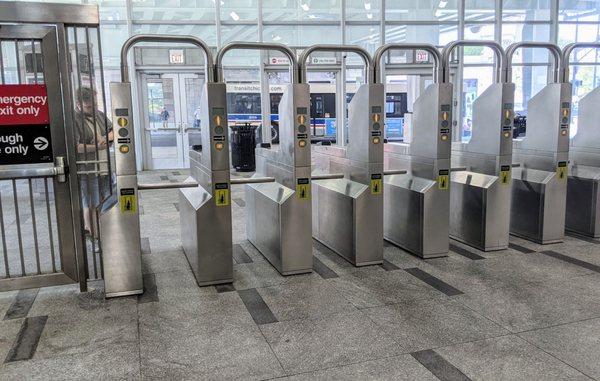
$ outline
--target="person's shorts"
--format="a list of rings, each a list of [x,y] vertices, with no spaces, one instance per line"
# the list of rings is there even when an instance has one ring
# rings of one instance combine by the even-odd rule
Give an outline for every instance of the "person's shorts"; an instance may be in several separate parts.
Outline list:
[[[84,175],[80,177],[80,188],[82,204],[82,208],[98,207],[100,203],[100,187],[99,182],[103,181],[92,176],[89,177]]]

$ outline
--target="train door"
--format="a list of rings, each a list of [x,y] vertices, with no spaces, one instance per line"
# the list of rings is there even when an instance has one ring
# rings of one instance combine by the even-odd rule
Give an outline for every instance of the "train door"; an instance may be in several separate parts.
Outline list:
[[[412,110],[414,101],[433,81],[430,68],[393,68],[387,70],[385,79],[386,99],[385,133],[388,141],[410,141],[410,130],[412,122]]]
[[[142,118],[144,169],[173,169],[189,167],[189,148],[200,143],[200,114],[199,110],[201,89],[204,81],[203,77],[197,74],[189,73],[162,73],[158,74],[140,73]]]
[[[336,101],[336,93],[340,93],[337,88],[339,82],[340,74],[339,70],[332,70],[318,71],[314,69],[309,69],[307,76],[307,80],[310,86],[310,96],[311,108],[310,112],[311,128],[311,132],[314,137],[323,138],[335,138],[337,127],[337,114],[338,105]]]

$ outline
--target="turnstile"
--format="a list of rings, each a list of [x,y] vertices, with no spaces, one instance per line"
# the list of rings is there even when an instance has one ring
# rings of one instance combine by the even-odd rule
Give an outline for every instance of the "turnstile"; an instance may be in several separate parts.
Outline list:
[[[511,191],[512,141],[514,85],[502,82],[501,69],[505,56],[502,46],[493,41],[472,41],[464,40],[448,44],[443,50],[444,70],[445,80],[449,80],[451,54],[457,47],[466,46],[490,47],[494,52],[496,60],[494,81],[473,103],[472,137],[469,142],[456,141],[452,143],[452,167],[465,167],[467,170],[451,171],[450,237],[484,251],[489,251],[507,249],[509,242]]]
[[[566,230],[579,234],[600,239],[600,130],[599,126],[600,120],[600,87],[597,87],[579,100],[576,135],[571,139],[569,155],[570,161],[567,191],[566,216]],[[600,43],[574,43],[564,47],[562,57],[562,83],[569,82],[569,63],[571,54],[576,49],[587,48],[600,49]]]
[[[276,182],[251,184],[245,185],[246,213],[246,230],[247,238],[270,263],[283,275],[287,275],[312,272],[313,263],[311,229],[311,180],[310,133],[308,127],[310,102],[308,84],[297,84],[297,62],[294,52],[282,44],[248,43],[232,43],[220,49],[215,66],[220,69],[223,56],[228,50],[237,49],[276,50],[285,54],[290,62],[290,72],[291,84],[285,86],[279,106],[279,146],[272,148],[258,148],[256,152],[256,172],[253,179],[263,176],[274,178]]]
[[[221,62],[223,54],[233,47],[249,45],[248,48],[253,48],[252,44],[233,42],[222,48],[219,53],[214,75],[216,82],[212,82],[210,75],[204,85],[201,97],[201,147],[190,152],[191,176],[186,181],[193,184],[197,181],[198,187],[182,188],[179,194],[182,242],[184,251],[199,286],[229,283],[233,282],[232,229],[231,198],[231,186],[237,184],[272,182],[273,178],[256,178],[232,180],[230,176],[230,153],[226,90],[226,85],[223,81]],[[208,67],[212,65],[212,57],[207,54]]]
[[[345,174],[343,179],[313,180],[312,204],[313,208],[312,229],[313,237],[356,266],[379,264],[383,261],[383,132],[384,94],[383,85],[372,83],[371,58],[364,49],[354,46],[315,45],[304,50],[299,61],[301,82],[305,83],[306,73],[306,62],[310,55],[316,51],[353,52],[359,54],[364,61],[367,83],[359,87],[349,105],[348,114],[348,144],[345,148],[337,146],[314,146],[312,154],[317,172],[335,173],[339,172]]]
[[[571,84],[560,81],[558,72],[561,65],[561,50],[555,45],[546,43],[523,42],[510,45],[507,49],[505,71],[506,82],[511,82],[511,63],[514,52],[521,48],[545,48],[552,54],[554,61],[553,82],[548,84],[527,103],[527,114],[526,137],[514,141],[514,161],[520,165],[513,170],[512,203],[510,233],[543,244],[562,242],[564,238],[569,150],[569,133],[571,98]]]
[[[412,138],[410,143],[386,143],[384,160],[386,169],[408,169],[408,173],[388,176],[384,177],[384,235],[385,239],[423,258],[433,258],[447,255],[449,246],[449,230],[450,192],[449,187],[452,108],[452,86],[450,82],[440,83],[442,54],[432,45],[424,44],[389,44],[381,47],[376,51],[374,59],[375,83],[382,83],[381,75],[378,71],[385,53],[390,50],[423,50],[430,54],[434,62],[434,82],[414,101]]]
[[[121,82],[114,82],[110,84],[112,118],[115,131],[115,158],[116,192],[113,205],[105,207],[105,211],[100,218],[103,253],[103,263],[106,297],[122,296],[142,293],[144,288],[142,275],[139,207],[138,191],[144,189],[156,189],[151,186],[138,184],[135,153],[135,136],[131,88],[127,59],[128,52],[137,43],[148,42],[190,43],[202,49],[207,56],[207,73],[210,73],[212,60],[209,48],[203,41],[192,36],[136,35],[126,40],[121,50]],[[175,187],[176,183],[168,186]]]

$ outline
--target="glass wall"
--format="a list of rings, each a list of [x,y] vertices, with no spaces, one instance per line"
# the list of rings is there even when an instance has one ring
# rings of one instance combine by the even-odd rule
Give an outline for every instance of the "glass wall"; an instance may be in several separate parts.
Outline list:
[[[440,46],[457,39],[495,40],[505,46],[522,40],[552,42],[561,46],[578,41],[600,41],[600,0],[324,0],[57,0],[62,2],[98,4],[100,9],[105,75],[107,79],[118,77],[120,44],[131,35],[139,33],[191,34],[204,40],[215,49],[232,40],[275,42],[289,45],[299,50],[306,46],[318,43],[360,45],[372,53],[382,44],[393,42],[425,42]],[[463,50],[457,80],[462,86],[456,123],[468,130],[472,100],[489,86],[494,57],[489,49],[468,48]],[[517,112],[526,114],[528,101],[547,83],[548,57],[546,52],[535,49],[523,49],[514,56],[513,79],[516,85],[515,106]],[[600,83],[600,53],[585,49],[574,53],[571,75],[573,81],[574,123],[577,119],[577,101]],[[255,72],[260,63],[260,55],[251,51],[237,51],[228,54],[225,63],[231,69],[230,74],[242,80],[242,74],[235,75],[234,68],[243,73]],[[348,55],[347,81],[354,83],[360,70],[360,60],[354,55]]]

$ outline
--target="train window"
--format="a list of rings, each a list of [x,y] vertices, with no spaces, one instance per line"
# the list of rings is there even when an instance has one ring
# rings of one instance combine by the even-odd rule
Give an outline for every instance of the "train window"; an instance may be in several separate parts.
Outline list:
[[[402,118],[407,111],[407,93],[390,93],[386,95],[386,117],[391,118]]]
[[[228,112],[232,114],[261,114],[261,105],[260,94],[254,93],[227,93]]]
[[[278,114],[279,112],[279,104],[281,100],[283,94],[279,93],[272,93],[270,94],[271,114]]]

